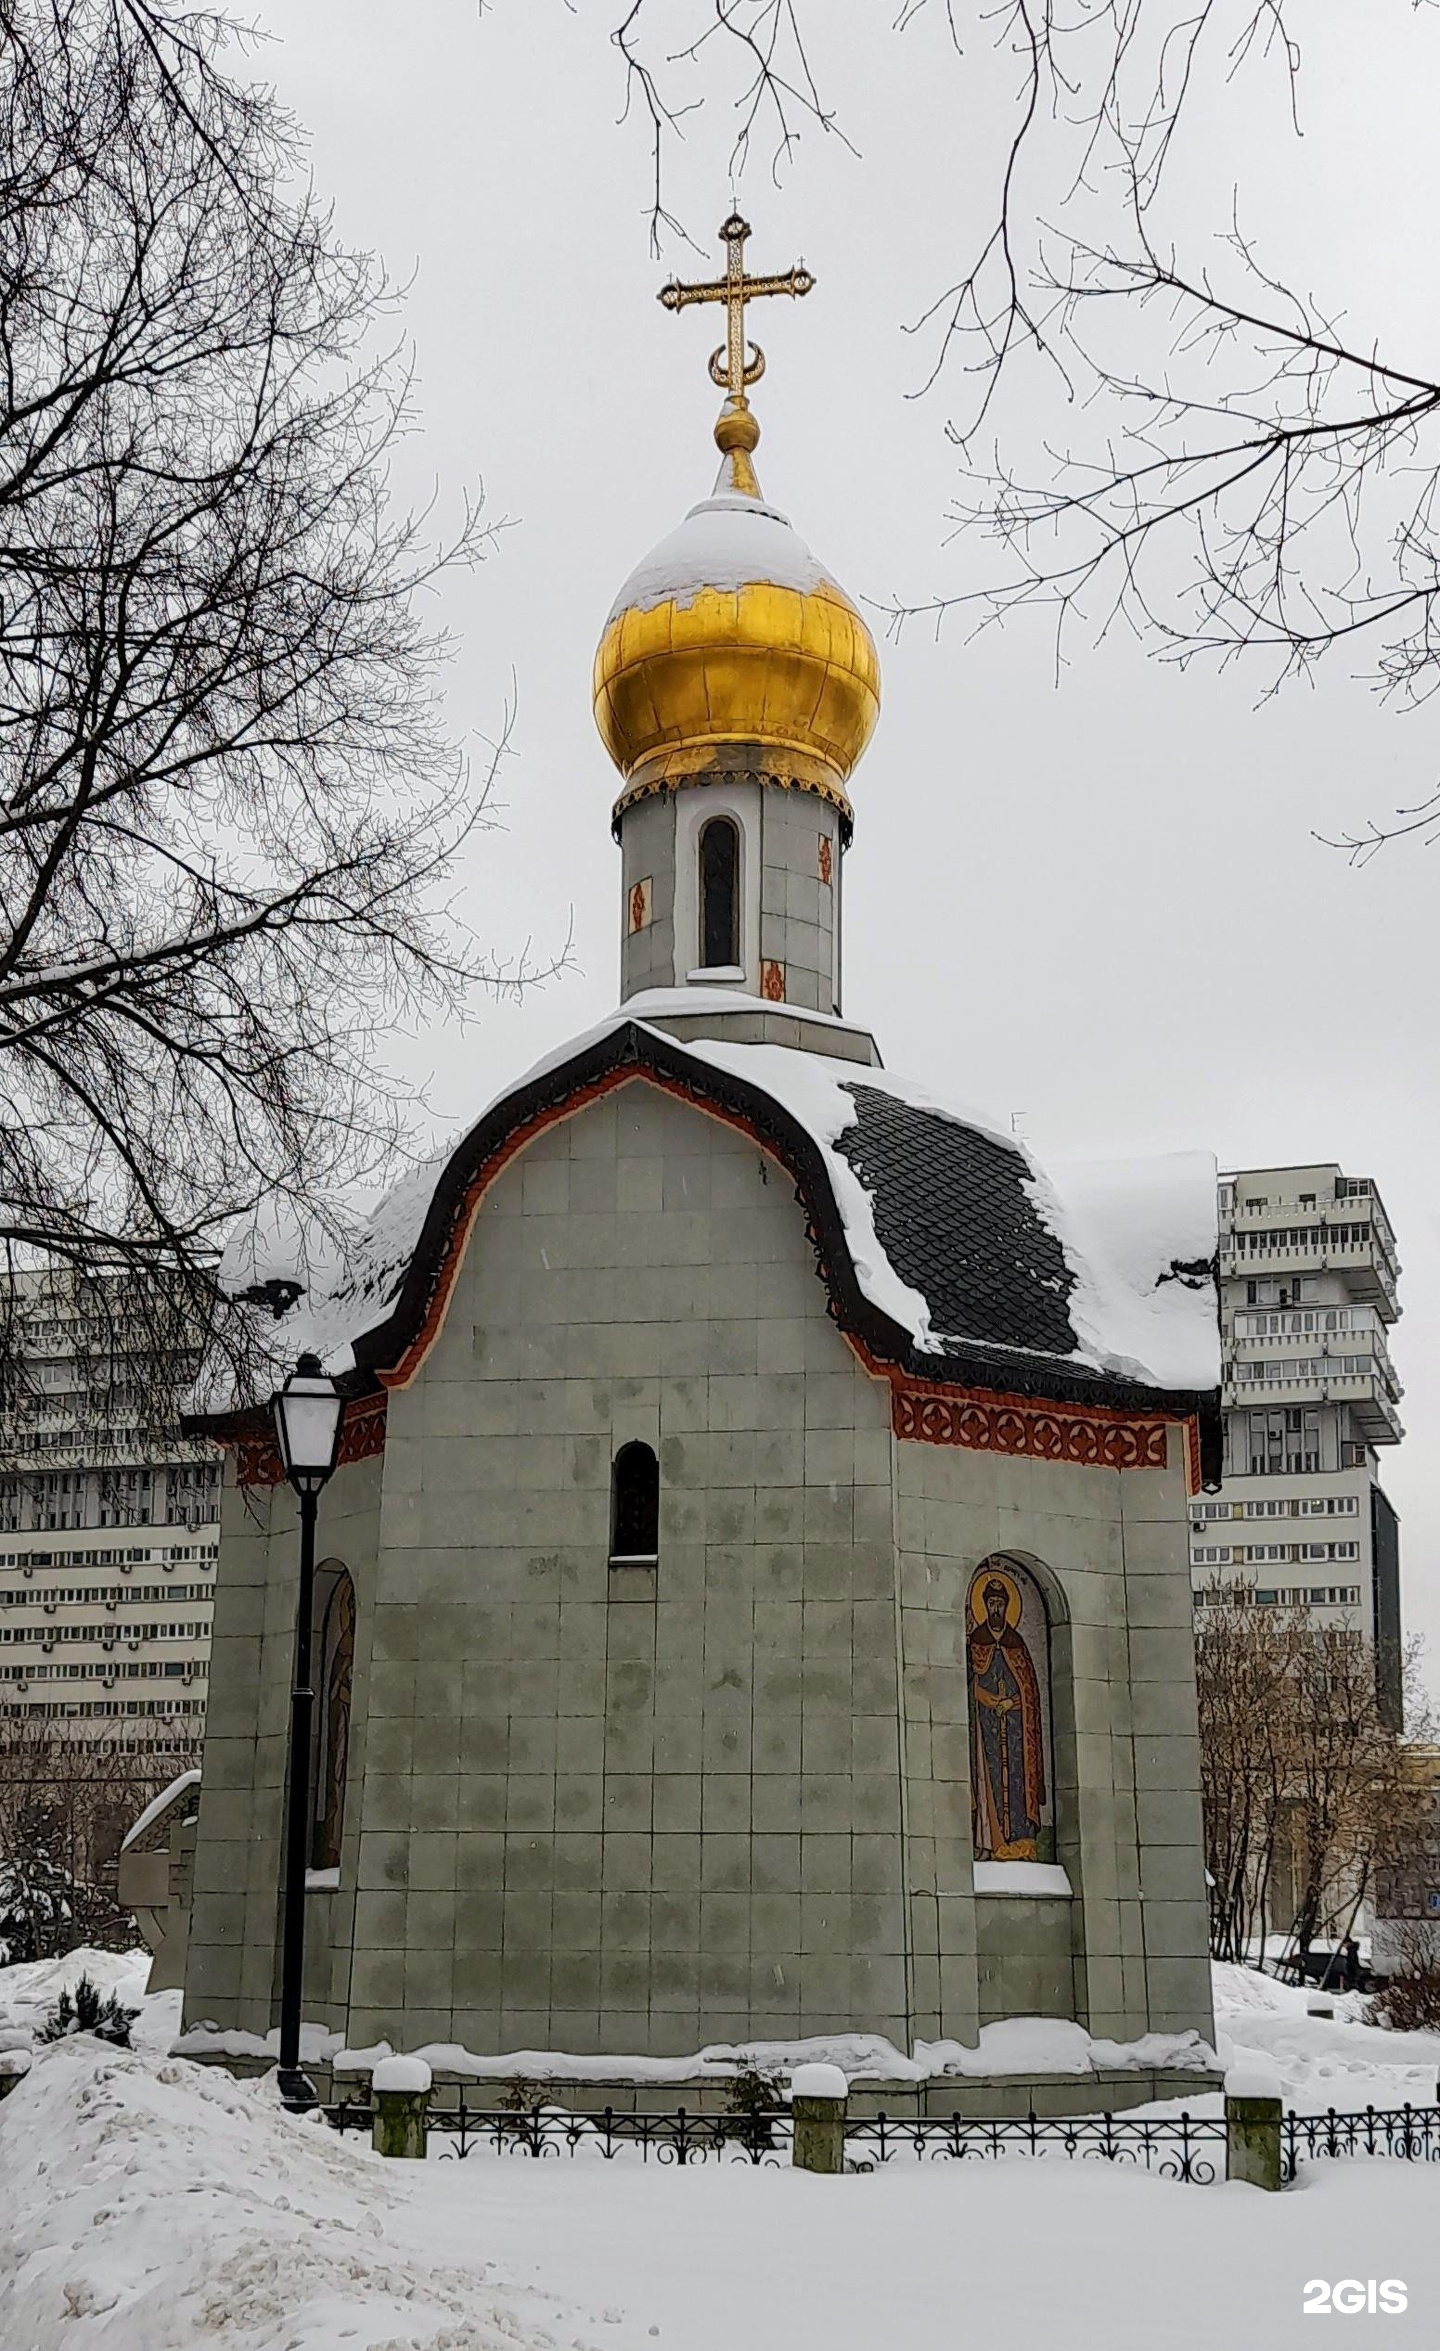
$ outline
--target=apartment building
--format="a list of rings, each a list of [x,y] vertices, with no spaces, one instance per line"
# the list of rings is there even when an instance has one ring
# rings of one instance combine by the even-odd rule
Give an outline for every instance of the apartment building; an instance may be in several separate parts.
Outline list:
[[[159,1755],[188,1752],[203,1735],[218,1534],[220,1472],[211,1447],[178,1435],[179,1402],[194,1363],[182,1342],[157,1353],[154,1335],[118,1287],[103,1293],[58,1274],[16,1275],[5,1295],[5,1345],[0,1397],[0,1724],[34,1724],[113,1751]]]
[[[1357,1624],[1375,1647],[1381,1691],[1398,1715],[1400,1631],[1398,1520],[1379,1482],[1380,1451],[1401,1441],[1400,1388],[1388,1350],[1388,1333],[1400,1314],[1395,1237],[1375,1183],[1328,1164],[1240,1171],[1220,1178],[1220,1284],[1226,1465],[1221,1493],[1191,1504],[1191,1569],[1198,1606],[1215,1586],[1244,1582],[1259,1605],[1301,1605],[1322,1622]]]

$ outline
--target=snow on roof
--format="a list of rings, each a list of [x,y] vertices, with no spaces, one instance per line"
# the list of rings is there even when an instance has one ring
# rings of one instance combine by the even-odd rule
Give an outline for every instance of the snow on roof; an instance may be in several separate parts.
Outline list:
[[[182,1772],[148,1803],[124,1835],[119,1849],[122,1853],[133,1849],[159,1818],[191,1790],[199,1787],[201,1776],[200,1770],[193,1767]]]
[[[877,1074],[864,1065],[830,1059],[791,1047],[741,1044],[709,1039],[687,1041],[687,1050],[747,1082],[757,1084],[788,1111],[822,1148],[860,1288],[869,1301],[910,1333],[919,1348],[936,1351],[927,1297],[898,1273],[877,1236],[874,1214],[875,1196],[835,1144],[858,1117],[855,1098],[848,1090],[863,1073],[867,1083]],[[884,1091],[896,1092],[896,1081],[886,1073],[882,1081]]]
[[[862,1293],[907,1330],[920,1351],[943,1355],[950,1341],[1014,1347],[1016,1352],[1059,1353],[1115,1377],[1161,1388],[1213,1389],[1219,1382],[1219,1331],[1212,1274],[1176,1278],[1174,1263],[1208,1266],[1217,1246],[1216,1163],[1202,1152],[1068,1170],[1063,1180],[1047,1177],[1020,1141],[974,1109],[946,1102],[924,1083],[795,1048],[690,1040],[689,1051],[762,1087],[797,1118],[823,1150]],[[1017,1323],[1007,1343],[993,1329],[963,1328],[932,1310],[933,1289],[907,1252],[883,1244],[876,1222],[887,1224],[885,1186],[868,1184],[848,1144],[868,1096],[886,1097],[920,1115],[918,1132],[949,1124],[990,1145],[990,1163],[1008,1154],[1040,1224],[1054,1238],[1073,1285],[1064,1301],[1072,1340],[1068,1348],[1037,1333],[1030,1348]],[[961,1216],[979,1204],[953,1196],[939,1205]]]
[[[276,1280],[297,1283],[301,1294],[292,1308],[276,1319],[267,1308],[256,1315],[255,1342],[280,1384],[301,1353],[314,1352],[335,1375],[353,1367],[353,1339],[384,1318],[411,1262],[430,1203],[453,1150],[449,1149],[415,1166],[390,1189],[367,1206],[357,1206],[349,1245],[341,1246],[334,1231],[304,1227],[289,1201],[280,1212],[267,1212],[233,1232],[222,1255],[218,1278],[222,1291],[231,1298],[253,1286]],[[190,1400],[193,1411],[221,1412],[241,1401],[229,1391],[219,1358],[203,1368]]]
[[[1050,1169],[1047,1187],[1058,1228],[1078,1273],[1069,1313],[1081,1340],[1147,1367],[1158,1383],[1177,1387],[1214,1387],[1220,1379],[1219,1328],[1213,1276],[1208,1270],[1217,1250],[1217,1165],[1209,1153],[1185,1152],[1138,1160],[1063,1164]]]
[[[675,1015],[729,1014],[737,1010],[762,1014],[772,1019],[777,1016],[808,1026],[825,1026],[854,1033],[862,1026],[846,1016],[787,1003],[781,1004],[728,986],[695,984],[682,987],[647,989],[627,998],[622,1010],[627,1016],[645,1022]]]
[[[895,1323],[944,1378],[946,1355],[976,1349],[1003,1368],[1007,1359],[1035,1371],[1047,1360],[1159,1390],[1213,1390],[1219,1382],[1219,1338],[1212,1264],[1216,1246],[1216,1163],[1203,1153],[1043,1172],[1020,1141],[977,1111],[944,1101],[930,1087],[881,1069],[785,1046],[707,1038],[677,1039],[636,1017],[643,1010],[732,1010],[748,1001],[719,991],[639,999],[544,1059],[498,1094],[485,1115],[632,1022],[669,1049],[766,1094],[806,1132],[821,1154],[862,1295]],[[226,1256],[226,1283],[282,1275],[305,1281],[306,1295],[262,1333],[279,1363],[312,1348],[336,1374],[352,1368],[355,1342],[393,1309],[452,1149],[416,1167],[378,1203],[342,1259],[296,1253],[293,1234],[248,1235]],[[226,1400],[205,1391],[205,1408],[223,1410]]]
[[[655,546],[630,575],[611,608],[606,625],[628,609],[648,610],[669,599],[687,607],[705,587],[731,593],[746,585],[764,582],[808,594],[821,586],[837,587],[783,513],[761,500],[736,492],[720,492],[693,507],[679,526]]]

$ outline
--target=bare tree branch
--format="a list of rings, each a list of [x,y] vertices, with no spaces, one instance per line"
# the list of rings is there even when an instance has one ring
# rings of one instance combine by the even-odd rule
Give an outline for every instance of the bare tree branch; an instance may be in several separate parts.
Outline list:
[[[739,181],[751,159],[752,145],[762,125],[768,128],[770,175],[777,185],[784,166],[793,159],[806,124],[838,138],[855,152],[833,109],[825,103],[812,67],[802,19],[802,0],[694,0],[685,12],[696,20],[697,30],[673,49],[662,48],[663,33],[647,44],[647,28],[660,14],[650,0],[632,0],[609,36],[624,60],[625,84],[621,122],[636,112],[647,126],[651,182],[648,218],[651,251],[658,258],[667,232],[702,250],[670,206],[666,195],[670,148],[683,134],[681,125],[714,97],[709,73],[697,83],[686,80],[685,69],[711,67],[737,124],[728,160],[732,184]]]
[[[1266,691],[1338,653],[1393,698],[1422,701],[1440,678],[1440,386],[1434,367],[1347,326],[1341,301],[1303,288],[1262,257],[1232,202],[1228,221],[1205,221],[1194,196],[1204,143],[1242,88],[1272,102],[1277,140],[1265,152],[1267,174],[1300,124],[1301,61],[1295,0],[945,0],[944,31],[965,64],[966,145],[993,152],[993,193],[961,248],[954,276],[909,327],[929,353],[915,396],[948,391],[961,483],[949,520],[967,555],[959,580],[927,598],[896,597],[887,609],[891,628],[958,615],[978,629],[1029,607],[1049,612],[1061,661],[1077,623],[1092,638],[1118,623],[1180,664],[1206,656],[1260,670]],[[737,169],[762,111],[775,128],[777,160],[788,159],[807,120],[830,126],[805,46],[823,20],[813,0],[704,0],[708,20],[671,60],[654,62],[655,90],[674,94],[664,63],[708,64],[702,97],[732,104],[719,31],[751,46]],[[1429,802],[1389,826],[1372,823],[1342,843],[1353,856],[1408,833],[1428,838]],[[927,0],[898,0],[892,23],[903,34],[937,11]],[[1037,388],[1046,418],[1036,438],[1021,437]],[[624,27],[633,48],[647,0],[636,0]]]
[[[410,417],[404,356],[376,345],[396,295],[372,259],[346,251],[298,174],[298,134],[265,92],[222,71],[229,21],[179,0],[0,0],[0,1255],[147,1278],[204,1326],[224,1231],[275,1189],[321,1213],[348,1183],[378,1176],[401,1139],[405,1100],[376,1070],[376,1040],[399,1020],[460,1005],[473,983],[507,978],[440,901],[456,850],[483,823],[504,734],[476,776],[445,727],[440,692],[448,645],[419,618],[423,595],[449,569],[481,558],[498,528],[470,500],[448,545],[431,544],[428,519],[393,509],[386,470]]]

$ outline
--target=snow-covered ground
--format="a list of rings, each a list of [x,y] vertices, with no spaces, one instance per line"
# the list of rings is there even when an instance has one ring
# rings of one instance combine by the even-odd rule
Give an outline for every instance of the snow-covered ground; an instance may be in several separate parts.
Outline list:
[[[1301,2328],[1303,2288],[1313,2279],[1402,2280],[1409,2304],[1381,2339],[1434,2338],[1440,2295],[1437,2168],[1391,2161],[1318,2163],[1282,2198],[1222,2184],[1200,2188],[1086,2161],[911,2165],[835,2180],[732,2164],[693,2167],[475,2154],[463,2163],[383,2164],[361,2143],[282,2114],[270,2089],[168,2056],[177,1997],[144,2001],[133,2054],[80,2038],[36,2051],[30,2072],[0,2108],[0,2339],[5,2351],[339,2351],[735,2351],[951,2350],[960,2342],[1004,2344],[1006,2351],[1189,2351],[1260,2339],[1269,2350],[1310,2341]],[[1348,1998],[1331,2021],[1310,2017],[1305,1994],[1225,1968],[1216,1972],[1220,2030],[1234,2053],[1265,2052],[1299,2107],[1433,2100],[1440,2036],[1389,2036],[1363,2024]],[[139,2000],[144,1962],[91,1954],[43,1967],[0,1970],[0,2046],[21,2044],[81,1963],[124,1999]],[[1381,2320],[1362,2316],[1346,2337],[1369,2342]]]
[[[83,1974],[104,1994],[114,1994],[122,2004],[139,2012],[131,2034],[135,2045],[157,2055],[166,2053],[179,2028],[181,1995],[178,1991],[148,1997],[145,1990],[150,1964],[148,1951],[140,1950],[124,1954],[84,1947],[62,1958],[0,1967],[0,2052],[30,2048],[64,1987],[73,1988]]]
[[[1277,2070],[1287,2105],[1301,2112],[1435,2104],[1440,2066],[1440,2033],[1395,2033],[1363,2022],[1368,1999],[1359,1993],[1332,1995],[1297,1989],[1244,1967],[1216,1964],[1213,1975],[1218,2054],[1227,2066],[1232,2055],[1263,2053]],[[1311,2016],[1309,2007],[1314,2003],[1334,2006],[1333,2020]],[[1198,2100],[1193,2110],[1207,2111]]]

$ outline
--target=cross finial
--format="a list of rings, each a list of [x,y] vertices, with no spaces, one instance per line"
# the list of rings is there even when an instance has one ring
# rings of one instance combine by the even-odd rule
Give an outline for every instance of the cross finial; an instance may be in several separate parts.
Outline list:
[[[759,425],[750,413],[746,392],[763,375],[766,359],[758,344],[746,343],[745,304],[754,299],[783,293],[797,298],[810,293],[816,280],[801,261],[785,275],[748,276],[744,268],[744,247],[751,229],[737,211],[723,223],[719,233],[726,249],[726,273],[724,279],[688,284],[673,279],[660,292],[659,299],[666,308],[676,312],[693,303],[725,302],[727,310],[727,341],[710,355],[709,370],[713,381],[727,392],[726,402],[715,428],[716,441],[729,461],[731,485],[753,496],[760,494],[750,456],[759,439]]]

